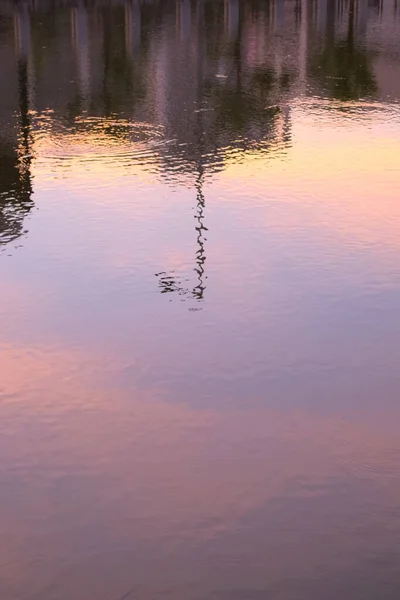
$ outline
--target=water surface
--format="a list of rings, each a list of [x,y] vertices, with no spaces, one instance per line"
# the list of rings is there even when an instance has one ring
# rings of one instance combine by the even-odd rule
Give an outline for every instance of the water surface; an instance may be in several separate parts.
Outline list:
[[[362,0],[212,0],[4,2],[0,5],[0,338],[0,598],[12,600],[398,600],[400,593],[400,370],[400,268],[400,9],[397,2]]]

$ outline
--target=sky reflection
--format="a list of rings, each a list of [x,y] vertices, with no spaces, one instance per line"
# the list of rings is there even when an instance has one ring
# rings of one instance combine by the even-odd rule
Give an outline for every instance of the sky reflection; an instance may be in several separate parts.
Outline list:
[[[0,100],[0,364],[0,455],[0,596],[10,600],[125,599],[228,600],[397,599],[399,588],[398,462],[399,318],[400,282],[398,264],[400,221],[398,157],[400,153],[398,15],[396,2],[346,1],[171,1],[60,2],[57,7],[40,0],[26,3],[3,2],[0,8],[0,82],[4,91]]]

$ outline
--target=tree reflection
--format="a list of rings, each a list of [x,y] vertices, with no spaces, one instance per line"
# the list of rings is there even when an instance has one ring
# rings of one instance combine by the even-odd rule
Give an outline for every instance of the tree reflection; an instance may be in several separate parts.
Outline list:
[[[324,46],[321,52],[311,57],[311,69],[312,75],[322,82],[328,96],[332,98],[345,101],[352,100],[357,100],[363,97],[372,97],[378,90],[373,68],[373,56],[364,44],[358,42],[355,34],[356,0],[348,0],[348,14],[347,33],[345,37],[336,36],[334,13],[336,2],[332,0],[330,7],[333,13],[327,23],[327,30],[324,39]]]
[[[6,244],[16,240],[24,233],[24,219],[33,207],[32,195],[31,166],[32,157],[31,150],[31,127],[29,111],[28,69],[26,58],[19,58],[17,67],[18,73],[19,108],[19,135],[16,149],[3,141],[0,151],[0,244]]]

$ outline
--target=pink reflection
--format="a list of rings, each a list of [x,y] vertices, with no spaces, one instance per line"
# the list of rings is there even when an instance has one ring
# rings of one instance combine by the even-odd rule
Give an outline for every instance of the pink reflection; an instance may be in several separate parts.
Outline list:
[[[166,585],[176,586],[175,598],[192,597],[193,585],[206,596],[231,581],[266,588],[282,583],[288,568],[298,578],[319,569],[326,574],[362,559],[367,541],[372,539],[376,553],[391,543],[377,521],[367,522],[359,511],[361,497],[364,509],[372,511],[379,494],[379,512],[396,510],[400,489],[396,475],[400,449],[398,437],[387,434],[381,425],[362,426],[340,418],[323,418],[305,411],[281,411],[256,406],[229,410],[198,409],[166,399],[166,389],[152,391],[133,386],[121,390],[109,384],[123,363],[68,349],[2,346],[0,357],[6,376],[2,384],[1,420],[3,427],[1,450],[6,467],[2,474],[4,491],[0,507],[2,539],[7,541],[2,559],[4,577],[2,586],[17,598],[28,584],[35,594],[54,593],[54,599],[73,597],[80,600],[99,593],[101,597],[118,597],[127,586],[137,586],[145,596],[162,594]],[[392,535],[399,534],[398,525],[393,521]],[[355,535],[360,527],[364,535]]]

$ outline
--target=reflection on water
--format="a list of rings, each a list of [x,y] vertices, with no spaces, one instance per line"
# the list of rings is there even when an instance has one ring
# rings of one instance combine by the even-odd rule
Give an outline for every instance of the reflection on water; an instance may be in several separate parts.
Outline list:
[[[222,600],[397,599],[400,593],[399,446],[399,300],[400,10],[396,0],[58,0],[3,1],[0,6],[0,268],[2,291],[0,302],[0,424],[0,597],[9,600],[125,599]]]
[[[0,243],[2,244],[13,241],[24,233],[23,224],[24,218],[32,207],[31,195],[32,191],[30,167],[32,158],[31,149],[31,120],[29,114],[30,107],[29,76],[26,49],[24,41],[24,33],[20,30],[21,24],[18,11],[15,17],[16,56],[14,68],[17,75],[17,88],[16,93],[18,97],[16,109],[14,116],[17,120],[18,133],[16,139],[8,139],[7,130],[0,140],[1,147],[0,154]],[[2,122],[6,115],[2,114]]]
[[[155,275],[159,278],[159,284],[161,293],[177,292],[180,296],[188,296],[197,300],[203,300],[206,287],[205,260],[206,262],[205,247],[206,240],[205,235],[207,228],[204,223],[205,198],[202,190],[204,175],[204,168],[200,164],[198,175],[196,182],[197,200],[195,219],[196,219],[196,224],[195,228],[197,245],[195,259],[195,266],[194,270],[197,275],[197,284],[191,289],[187,289],[179,277],[172,273],[168,274],[164,271]],[[189,310],[195,310],[194,308]]]

